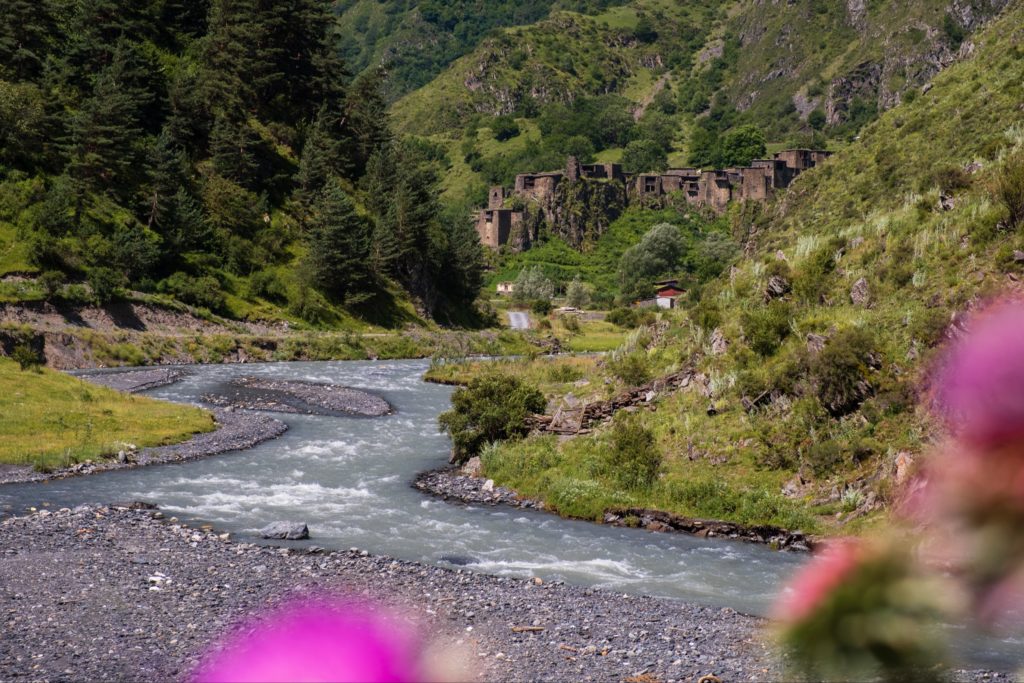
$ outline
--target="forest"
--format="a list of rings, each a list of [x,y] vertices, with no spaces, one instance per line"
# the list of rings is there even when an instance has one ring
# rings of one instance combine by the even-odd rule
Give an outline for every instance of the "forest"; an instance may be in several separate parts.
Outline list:
[[[13,0],[0,31],[0,230],[15,231],[28,269],[40,271],[50,296],[104,302],[133,292],[163,294],[211,311],[237,315],[243,301],[269,302],[310,323],[326,325],[339,307],[385,317],[404,289],[424,313],[445,320],[475,298],[483,262],[473,228],[466,215],[446,213],[437,200],[438,165],[429,152],[392,135],[377,72],[354,77],[339,55],[336,19],[328,4],[311,0],[153,0],[145,3],[122,0]]]

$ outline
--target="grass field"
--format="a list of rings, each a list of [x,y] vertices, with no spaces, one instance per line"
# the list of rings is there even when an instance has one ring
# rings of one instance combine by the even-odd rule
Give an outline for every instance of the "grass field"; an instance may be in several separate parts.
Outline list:
[[[126,443],[144,447],[178,443],[197,433],[212,431],[215,426],[211,413],[198,409],[136,396],[127,396],[51,370],[22,370],[12,360],[0,359],[0,464],[31,465],[42,471],[69,466],[88,459],[99,459],[113,455]]]

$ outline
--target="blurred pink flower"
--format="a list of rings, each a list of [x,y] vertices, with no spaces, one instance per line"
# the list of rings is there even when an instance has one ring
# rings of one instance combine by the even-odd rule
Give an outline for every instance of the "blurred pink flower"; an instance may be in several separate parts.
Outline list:
[[[833,591],[845,581],[861,563],[864,555],[862,546],[852,539],[842,539],[831,544],[824,551],[799,572],[779,600],[775,607],[775,619],[785,623],[796,623],[808,618],[820,607]]]
[[[990,447],[1024,436],[1024,304],[1017,301],[1005,301],[994,304],[973,318],[968,335],[956,344],[947,355],[940,375],[937,398],[940,409],[959,437],[975,446]]]
[[[286,607],[229,636],[223,647],[211,653],[201,665],[193,679],[198,683],[257,682],[353,682],[357,681],[392,682],[412,682],[424,680],[418,639],[411,630],[366,604],[334,600],[321,603],[305,602]]]

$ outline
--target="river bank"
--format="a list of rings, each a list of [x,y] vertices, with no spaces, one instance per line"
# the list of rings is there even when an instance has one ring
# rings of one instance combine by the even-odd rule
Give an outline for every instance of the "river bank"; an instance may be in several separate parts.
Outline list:
[[[155,518],[155,511],[105,507],[85,507],[4,520],[0,525],[0,614],[6,628],[0,648],[0,679],[147,680],[185,680],[207,648],[236,623],[290,597],[338,591],[362,596],[387,605],[460,656],[466,679],[494,681],[553,680],[620,681],[634,676],[663,681],[694,681],[709,673],[731,681],[778,679],[781,670],[762,639],[762,621],[731,610],[692,606],[671,600],[635,597],[565,585],[490,576],[369,556],[358,552],[312,553],[234,543],[211,531],[191,529]]]
[[[715,520],[695,519],[658,510],[638,508],[624,508],[606,511],[599,523],[616,527],[639,528],[658,533],[681,533],[706,538],[723,538],[767,545],[775,549],[809,553],[819,540],[800,532],[794,532],[771,526],[750,526]],[[422,473],[411,484],[418,490],[451,503],[468,505],[509,506],[514,508],[547,510],[554,514],[559,513],[548,508],[543,501],[522,496],[512,489],[497,485],[494,481],[481,476],[467,473],[464,469],[449,467]]]
[[[160,464],[181,463],[234,451],[242,451],[285,434],[288,428],[284,422],[262,414],[230,409],[214,409],[213,413],[216,424],[215,431],[198,434],[183,443],[134,450],[130,448],[120,451],[115,458],[90,460],[70,466],[44,472],[27,465],[0,465],[0,484],[39,482]]]

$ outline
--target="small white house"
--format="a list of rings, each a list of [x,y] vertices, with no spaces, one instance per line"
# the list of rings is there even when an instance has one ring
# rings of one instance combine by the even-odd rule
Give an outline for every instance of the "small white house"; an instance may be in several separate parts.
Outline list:
[[[514,293],[515,289],[515,282],[501,282],[497,284],[497,293],[501,295],[510,295]]]

